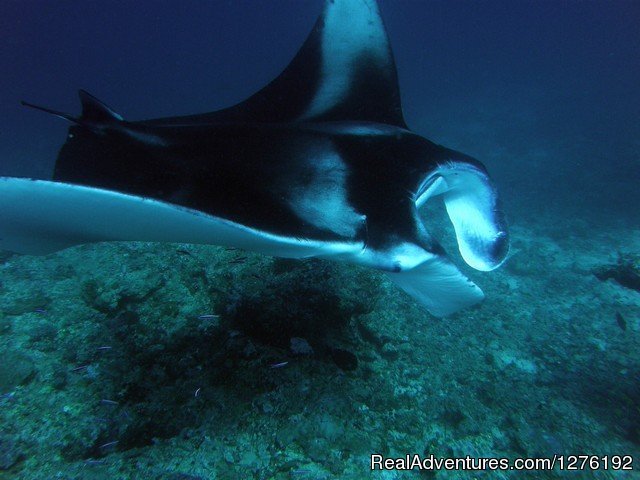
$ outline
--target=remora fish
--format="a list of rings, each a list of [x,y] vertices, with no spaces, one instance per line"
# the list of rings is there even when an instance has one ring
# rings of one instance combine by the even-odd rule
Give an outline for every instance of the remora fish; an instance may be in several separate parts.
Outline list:
[[[30,104],[25,104],[71,121],[68,138],[58,156],[52,181],[0,176],[0,248],[31,254],[44,254],[82,243],[115,240],[130,240],[214,244],[289,258],[324,257],[379,268],[436,316],[445,316],[483,299],[482,291],[455,267],[423,226],[418,214],[419,207],[435,196],[442,198],[454,227],[461,255],[471,267],[488,272],[501,264],[508,253],[508,235],[496,192],[484,166],[473,158],[433,143],[409,130],[403,119],[396,68],[384,27],[375,0],[329,0],[306,42],[283,72],[264,88],[235,106],[210,113],[130,122],[81,89],[82,112],[79,117]]]

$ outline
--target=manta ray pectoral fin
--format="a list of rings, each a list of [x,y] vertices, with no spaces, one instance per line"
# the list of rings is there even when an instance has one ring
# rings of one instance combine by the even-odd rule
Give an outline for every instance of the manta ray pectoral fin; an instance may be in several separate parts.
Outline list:
[[[146,124],[194,124],[227,121],[269,123],[275,122],[360,121],[382,123],[406,128],[401,105],[396,65],[376,0],[325,0],[324,9],[304,44],[290,63],[277,78],[247,99],[233,106],[218,111],[184,117],[172,117],[147,121]]]
[[[502,212],[497,192],[485,169],[478,162],[469,160],[449,161],[435,169],[424,181],[416,196],[416,205],[420,208],[430,197],[441,196],[450,219],[454,227],[460,253],[467,264],[478,270],[485,271],[493,270],[502,264],[507,256],[509,248],[507,225]]]
[[[244,226],[234,222],[199,211],[148,198],[109,190],[66,183],[10,177],[0,177],[0,249],[29,254],[48,254],[71,246],[102,241],[142,241],[192,243],[232,246],[267,254],[295,258],[323,255],[338,255],[359,252],[363,244],[343,242],[330,243],[282,236]]]

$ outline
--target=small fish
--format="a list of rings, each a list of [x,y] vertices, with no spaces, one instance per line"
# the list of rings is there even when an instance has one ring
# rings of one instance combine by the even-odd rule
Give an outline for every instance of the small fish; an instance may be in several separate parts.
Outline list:
[[[10,393],[0,394],[0,400],[7,400],[11,399],[15,396],[15,392],[8,392]]]
[[[105,449],[116,446],[119,442],[120,441],[112,441],[99,446],[99,449]]]
[[[37,308],[33,311],[36,313],[43,314],[47,313],[46,309],[42,308]]]
[[[119,402],[113,400],[107,399],[102,399],[100,402],[101,404],[106,405],[119,405]]]
[[[192,256],[192,253],[189,251],[185,249],[178,249],[175,251],[179,254],[185,255]]]
[[[627,325],[626,321],[622,315],[618,312],[616,312],[616,322],[618,326],[622,331],[626,331],[627,327]]]
[[[103,351],[110,350],[113,348],[110,346],[102,346],[95,349],[98,351]]]
[[[216,314],[202,314],[204,315],[199,315],[197,318],[200,320],[211,320],[218,319],[220,315]]]
[[[235,264],[244,263],[247,259],[249,257],[243,256],[245,257],[238,257],[229,261],[228,263],[231,264]]]
[[[196,397],[196,399],[199,395],[199,393],[201,389],[199,386],[195,392],[194,397]]]
[[[74,372],[78,372],[84,370],[85,370],[90,366],[88,365],[84,365],[73,368],[69,371]]]
[[[84,462],[85,465],[93,466],[98,465],[102,465],[106,463],[106,461],[104,460],[93,459],[89,459]]]
[[[288,361],[284,361],[282,362],[276,363],[269,365],[269,368],[274,369],[281,368],[285,366],[289,363]]]
[[[309,475],[313,472],[311,471],[313,470],[305,468],[302,468],[294,470],[291,472],[293,476],[304,476]]]

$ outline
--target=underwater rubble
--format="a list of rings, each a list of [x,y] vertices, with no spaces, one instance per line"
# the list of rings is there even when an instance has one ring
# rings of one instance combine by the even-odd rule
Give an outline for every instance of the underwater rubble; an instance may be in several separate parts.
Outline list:
[[[640,449],[639,373],[635,341],[639,305],[612,300],[610,291],[597,291],[598,280],[580,265],[566,269],[567,254],[556,241],[515,228],[514,248],[519,252],[507,268],[481,280],[488,296],[483,304],[445,319],[433,318],[374,271],[317,260],[296,261],[270,258],[217,247],[120,243],[78,247],[45,257],[5,256],[0,266],[0,479],[147,478],[169,480],[220,479],[358,479],[368,477],[371,453],[399,456],[409,453],[442,456],[545,456],[560,452],[638,453]],[[412,472],[406,478],[484,478],[490,472]],[[615,311],[627,319],[625,332],[614,322]],[[539,474],[529,478],[562,478],[561,472]],[[546,275],[534,273],[544,259]],[[379,478],[400,478],[388,473],[377,472]],[[572,262],[585,263],[576,252]]]

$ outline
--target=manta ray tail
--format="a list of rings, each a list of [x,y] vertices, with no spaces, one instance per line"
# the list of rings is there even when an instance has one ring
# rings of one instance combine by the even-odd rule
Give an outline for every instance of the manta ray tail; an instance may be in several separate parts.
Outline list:
[[[82,107],[82,114],[78,117],[52,109],[40,106],[24,101],[21,102],[22,105],[42,111],[59,117],[72,123],[86,127],[92,130],[96,130],[114,122],[123,121],[123,117],[92,95],[81,89],[79,95]]]

